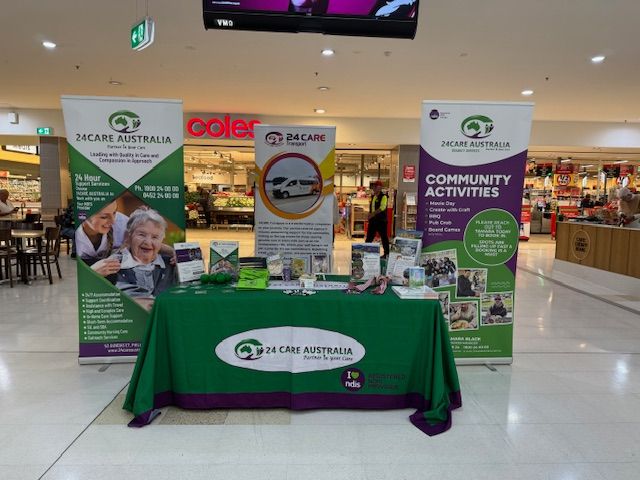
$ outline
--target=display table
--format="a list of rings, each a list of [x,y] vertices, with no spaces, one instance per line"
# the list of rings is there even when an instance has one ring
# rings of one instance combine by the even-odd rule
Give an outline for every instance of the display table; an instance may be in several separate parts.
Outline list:
[[[369,294],[348,295],[340,291],[319,291],[313,296],[289,296],[280,291],[235,291],[231,286],[207,286],[175,287],[156,298],[123,408],[136,415],[129,426],[142,426],[151,422],[161,407],[173,405],[188,409],[231,408],[289,408],[294,410],[323,408],[374,409],[414,408],[419,410],[409,418],[414,425],[429,435],[441,433],[451,427],[451,410],[462,406],[459,383],[446,325],[438,301],[400,300],[390,289],[382,296]]]

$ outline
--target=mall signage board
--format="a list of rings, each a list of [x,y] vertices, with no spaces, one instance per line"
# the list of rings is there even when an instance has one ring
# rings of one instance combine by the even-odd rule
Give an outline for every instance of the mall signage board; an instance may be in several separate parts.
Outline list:
[[[131,98],[62,96],[62,104],[69,151],[70,169],[75,207],[79,326],[79,354],[81,363],[111,363],[115,361],[134,361],[140,346],[150,309],[156,296],[172,285],[174,280],[173,243],[184,241],[184,196],[182,102],[177,100],[158,100]]]
[[[335,158],[335,127],[267,125],[255,125],[255,156],[258,175],[255,199],[255,255],[268,257],[279,254],[292,265],[292,270],[299,273],[308,272],[327,273],[331,271],[333,231],[333,214],[335,206],[334,184]]]
[[[250,140],[254,139],[254,127],[262,122],[254,118],[238,117],[234,118],[228,115],[198,115],[187,119],[185,125],[186,135],[189,137],[198,138],[246,140]]]
[[[417,229],[423,231],[423,250],[420,263],[425,267],[427,284],[440,292],[443,311],[447,320],[454,353],[459,363],[512,363],[513,325],[515,321],[515,280],[517,252],[522,220],[522,191],[531,125],[533,105],[528,103],[505,103],[424,101],[422,110]]]

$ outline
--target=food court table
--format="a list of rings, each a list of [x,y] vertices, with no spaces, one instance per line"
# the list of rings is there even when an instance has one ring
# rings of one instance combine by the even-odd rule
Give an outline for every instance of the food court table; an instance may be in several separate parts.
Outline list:
[[[45,230],[32,230],[12,229],[11,234],[12,238],[16,239],[19,262],[20,261],[22,281],[27,285],[29,281],[27,270],[26,259],[23,254],[23,240],[36,240],[39,249],[41,241],[45,234]]]
[[[188,409],[229,408],[266,408],[315,409],[319,408],[380,409],[417,408],[410,421],[429,436],[443,432],[451,426],[451,410],[461,406],[460,388],[446,325],[438,300],[401,300],[390,289],[382,296],[369,294],[348,295],[340,291],[320,291],[310,296],[289,296],[280,291],[235,291],[231,286],[206,286],[175,287],[156,298],[123,407],[135,415],[129,426],[142,426],[151,422],[162,406],[173,405]]]

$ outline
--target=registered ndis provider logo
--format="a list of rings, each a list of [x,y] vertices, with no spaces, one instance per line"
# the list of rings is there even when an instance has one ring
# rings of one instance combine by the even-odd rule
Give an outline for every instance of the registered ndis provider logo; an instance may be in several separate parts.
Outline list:
[[[345,370],[344,370],[341,376],[341,382],[343,387],[350,391],[357,391],[363,388],[365,383],[365,378],[364,374],[361,370],[354,368],[350,368]]]
[[[438,110],[436,109],[432,109],[429,115],[429,118],[433,120],[437,120],[440,116],[440,114]]]
[[[267,145],[274,146],[279,146],[283,144],[284,142],[284,137],[282,133],[274,131],[270,132],[265,135],[265,142]]]

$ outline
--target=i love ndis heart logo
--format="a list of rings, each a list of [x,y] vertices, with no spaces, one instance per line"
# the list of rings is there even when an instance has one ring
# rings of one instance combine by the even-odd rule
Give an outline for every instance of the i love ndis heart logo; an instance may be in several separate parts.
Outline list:
[[[347,390],[352,391],[357,391],[364,387],[365,381],[365,377],[363,372],[358,369],[348,369],[342,372],[341,379],[341,383]]]

